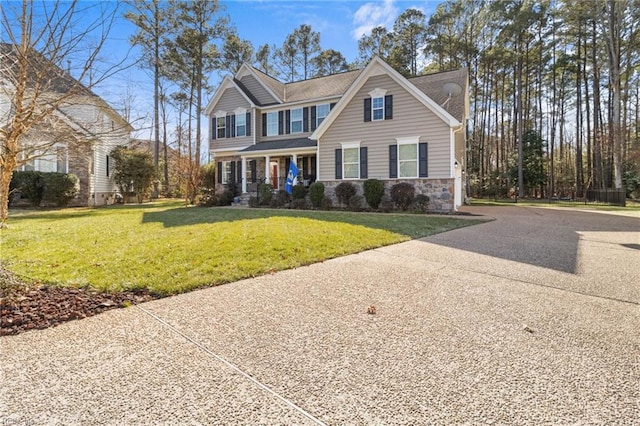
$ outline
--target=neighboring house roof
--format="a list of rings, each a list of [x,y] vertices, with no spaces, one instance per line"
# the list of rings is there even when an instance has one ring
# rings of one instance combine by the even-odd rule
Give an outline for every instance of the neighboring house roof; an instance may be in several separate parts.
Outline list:
[[[288,139],[274,141],[262,142],[258,144],[249,147],[239,152],[244,152],[242,153],[250,152],[263,151],[280,150],[306,148],[316,147],[317,145],[316,141],[310,139],[306,138]]]
[[[29,62],[27,80],[27,88],[34,88],[38,85],[40,90],[61,95],[80,96],[87,97],[96,106],[118,123],[118,127],[129,132],[134,128],[101,98],[61,68],[43,56],[40,52],[32,50],[26,58]],[[0,78],[8,81],[15,86],[16,82],[13,72],[20,57],[20,53],[14,44],[0,43]],[[63,113],[68,118],[75,121],[73,117]],[[39,69],[41,72],[34,71]]]
[[[413,96],[450,127],[456,127],[463,124],[463,117],[457,118],[441,106],[424,91],[405,78],[389,65],[377,56],[375,56],[353,82],[332,111],[327,117],[313,133],[310,138],[316,140],[322,136],[353,98],[370,77],[380,74],[386,74]],[[421,86],[431,89],[432,85],[420,80]],[[468,87],[466,85],[461,86],[461,90],[466,91]]]

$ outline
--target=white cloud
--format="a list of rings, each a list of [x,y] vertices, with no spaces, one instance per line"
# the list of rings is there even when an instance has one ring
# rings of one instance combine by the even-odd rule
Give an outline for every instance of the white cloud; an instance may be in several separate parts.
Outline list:
[[[355,28],[352,32],[352,35],[355,40],[359,40],[363,34],[369,34],[374,27],[379,26],[383,26],[391,30],[394,22],[398,14],[398,8],[395,7],[395,0],[385,0],[382,2],[372,2],[366,3],[359,8],[354,15],[353,22]]]

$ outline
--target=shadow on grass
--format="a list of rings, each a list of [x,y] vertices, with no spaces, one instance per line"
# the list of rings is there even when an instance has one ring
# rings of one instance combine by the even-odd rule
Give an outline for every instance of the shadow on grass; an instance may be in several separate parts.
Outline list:
[[[163,206],[174,205],[179,205],[180,202],[166,202],[162,203],[155,203],[115,205],[91,207],[44,208],[14,209],[10,209],[9,222],[13,217],[21,221],[26,220],[54,220],[75,219],[83,217],[93,217],[108,214],[118,211],[125,211],[138,212],[142,210],[147,210],[156,209]]]
[[[376,229],[384,230],[414,238],[419,238],[450,230],[483,222],[487,220],[469,219],[463,219],[452,217],[436,217],[427,215],[411,214],[357,213],[351,212],[321,211],[289,210],[257,209],[213,208],[203,208],[191,207],[189,208],[175,208],[159,211],[150,211],[143,214],[142,223],[160,223],[165,227],[184,226],[209,223],[209,224],[247,220],[264,219],[276,217],[304,218],[326,222],[336,222]]]

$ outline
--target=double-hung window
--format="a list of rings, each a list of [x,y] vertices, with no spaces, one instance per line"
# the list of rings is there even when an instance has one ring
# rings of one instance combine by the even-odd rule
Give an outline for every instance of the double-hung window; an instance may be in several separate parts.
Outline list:
[[[229,161],[223,161],[222,164],[221,183],[224,184],[228,184],[231,180],[231,162]]]
[[[301,107],[296,109],[291,109],[291,126],[290,133],[301,133],[303,130],[303,110]]]
[[[217,116],[216,119],[216,133],[217,139],[225,138],[226,136],[226,117],[224,116]]]
[[[342,165],[343,163],[343,174],[342,172],[343,179],[360,179],[360,148],[359,144],[344,144],[342,148],[343,158]]]
[[[247,127],[246,118],[246,112],[242,111],[243,112],[236,113],[235,116],[235,136],[238,137],[242,137],[246,136],[246,125]]]
[[[323,104],[317,105],[316,110],[316,127],[320,125],[325,118],[326,118],[330,111],[330,104],[326,103],[328,104]]]
[[[372,98],[372,117],[374,121],[379,120],[384,120],[384,97],[382,96],[380,97],[376,97]]]
[[[398,152],[399,178],[414,178],[418,177],[418,143],[399,144],[398,145]]]
[[[268,112],[266,116],[267,122],[267,131],[266,136],[274,136],[278,135],[278,112]]]

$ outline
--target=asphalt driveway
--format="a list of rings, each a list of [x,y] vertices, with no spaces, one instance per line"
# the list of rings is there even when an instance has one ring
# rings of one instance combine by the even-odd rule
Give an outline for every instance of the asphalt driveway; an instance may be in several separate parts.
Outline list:
[[[640,218],[609,214],[522,207],[475,207],[471,212],[496,218],[492,222],[253,279],[164,299],[39,331],[0,338],[0,424],[469,424],[640,424]],[[371,304],[376,307],[376,315],[366,313]]]

